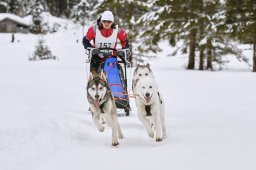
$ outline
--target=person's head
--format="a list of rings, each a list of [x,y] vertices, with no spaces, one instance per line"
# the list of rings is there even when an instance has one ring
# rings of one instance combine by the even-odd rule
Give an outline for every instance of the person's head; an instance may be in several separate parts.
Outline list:
[[[110,11],[107,11],[103,12],[103,13],[101,17],[101,22],[104,29],[110,29],[112,25],[114,22],[114,17],[112,12]]]

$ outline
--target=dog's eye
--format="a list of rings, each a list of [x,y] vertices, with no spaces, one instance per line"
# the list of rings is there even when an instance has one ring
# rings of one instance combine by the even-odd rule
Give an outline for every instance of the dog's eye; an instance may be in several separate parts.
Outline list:
[[[139,76],[142,76],[142,74],[139,74]]]
[[[99,90],[103,90],[103,87],[100,87]]]
[[[142,88],[145,89],[144,85]]]
[[[152,87],[153,86],[149,86],[150,90]]]
[[[92,88],[93,91],[95,91],[95,88]]]
[[[144,74],[147,76],[148,76],[148,73]]]

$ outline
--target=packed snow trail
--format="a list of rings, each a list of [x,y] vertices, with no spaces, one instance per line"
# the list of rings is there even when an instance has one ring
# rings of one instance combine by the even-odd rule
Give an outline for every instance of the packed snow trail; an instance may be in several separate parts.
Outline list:
[[[188,71],[182,68],[187,59],[179,57],[166,58],[164,53],[157,59],[150,61],[154,73],[166,103],[166,121],[168,138],[159,143],[149,138],[145,129],[137,117],[136,109],[133,98],[131,99],[132,113],[131,117],[118,117],[123,132],[126,138],[120,141],[120,146],[116,148],[111,147],[111,130],[107,128],[104,133],[98,132],[88,111],[88,103],[86,97],[86,60],[81,43],[76,43],[77,39],[81,38],[76,30],[70,30],[44,36],[53,54],[59,57],[58,61],[51,60],[31,62],[27,60],[33,51],[38,36],[28,34],[17,34],[16,37],[20,42],[10,43],[11,34],[0,34],[0,128],[0,169],[7,170],[68,170],[73,169],[78,170],[123,169],[121,170],[140,169],[151,170],[155,169],[196,170],[225,170],[229,169],[236,170],[256,170],[255,158],[256,150],[256,120],[255,109],[256,92],[255,87],[256,83],[255,74],[250,72],[246,68],[242,69],[216,72],[203,71]]]

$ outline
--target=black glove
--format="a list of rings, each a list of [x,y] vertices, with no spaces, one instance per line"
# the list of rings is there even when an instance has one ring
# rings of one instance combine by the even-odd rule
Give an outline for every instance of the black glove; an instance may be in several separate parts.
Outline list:
[[[92,48],[91,51],[92,56],[97,55],[100,53],[99,49],[95,48]]]
[[[125,56],[125,55],[124,51],[117,51],[116,54],[118,56],[121,58],[124,58]]]

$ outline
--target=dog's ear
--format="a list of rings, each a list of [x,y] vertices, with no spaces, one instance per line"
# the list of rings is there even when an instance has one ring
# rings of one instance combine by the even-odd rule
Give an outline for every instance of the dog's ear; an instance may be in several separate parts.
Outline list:
[[[94,77],[98,75],[97,71],[93,69],[91,73],[92,73]]]
[[[140,65],[138,63],[136,67],[137,68],[135,68],[133,76],[135,76],[137,74],[137,70],[138,70]]]
[[[96,77],[98,77],[98,72],[97,74],[96,70],[92,70],[90,73],[89,80],[91,80]]]
[[[94,74],[91,72],[89,76],[89,77],[88,81],[92,80],[94,78]]]
[[[146,67],[150,69],[150,66],[148,62],[146,65]]]
[[[106,82],[107,82],[107,80],[104,72],[102,71],[101,70],[100,77],[100,78]]]

